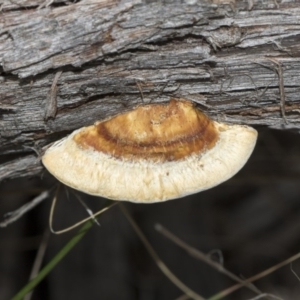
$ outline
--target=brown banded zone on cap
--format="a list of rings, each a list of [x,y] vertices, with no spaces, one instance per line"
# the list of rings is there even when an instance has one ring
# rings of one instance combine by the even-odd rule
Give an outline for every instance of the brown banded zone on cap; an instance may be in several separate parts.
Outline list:
[[[214,147],[218,139],[218,133],[213,121],[193,106],[192,102],[171,100],[168,104],[160,104],[146,105],[138,107],[132,111],[124,113],[105,121],[98,122],[94,125],[84,128],[74,136],[74,140],[81,149],[92,149],[122,160],[136,160],[143,159],[160,162],[173,161],[177,161],[193,154],[203,153]]]

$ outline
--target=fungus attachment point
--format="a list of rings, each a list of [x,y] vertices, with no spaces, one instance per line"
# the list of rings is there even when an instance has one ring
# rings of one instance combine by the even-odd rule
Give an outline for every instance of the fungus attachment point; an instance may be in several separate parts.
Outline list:
[[[157,104],[141,105],[133,110],[77,130],[67,137],[53,144],[45,153],[42,159],[43,163],[50,173],[66,185],[89,194],[116,200],[123,200],[146,203],[158,202],[178,198],[211,188],[223,182],[231,177],[241,169],[251,155],[257,139],[257,131],[250,127],[241,125],[229,125],[213,121],[200,111],[190,102],[184,99],[176,100],[172,98],[168,104]]]

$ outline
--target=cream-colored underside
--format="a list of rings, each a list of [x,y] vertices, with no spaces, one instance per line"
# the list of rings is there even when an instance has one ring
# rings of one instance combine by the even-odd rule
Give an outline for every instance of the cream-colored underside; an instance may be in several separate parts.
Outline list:
[[[158,163],[144,160],[134,161],[122,161],[93,150],[84,150],[79,148],[72,138],[78,131],[73,132],[70,136],[52,145],[46,152],[42,159],[44,165],[58,180],[71,187],[89,194],[111,199],[145,203],[159,202],[182,197],[211,188],[227,180],[239,171],[247,161],[252,152],[256,142],[257,132],[252,128],[245,126],[214,123],[220,132],[220,139],[214,148],[201,155],[193,155],[181,161]]]

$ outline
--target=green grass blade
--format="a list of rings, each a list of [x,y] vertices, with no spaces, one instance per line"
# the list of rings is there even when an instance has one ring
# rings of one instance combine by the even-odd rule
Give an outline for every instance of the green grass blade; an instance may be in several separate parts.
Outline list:
[[[87,232],[93,225],[94,221],[89,221],[83,225],[75,236],[65,245],[49,263],[40,271],[38,275],[24,286],[12,299],[13,300],[19,300],[23,299],[26,295],[28,293],[40,283],[51,271],[64,257],[83,237]]]

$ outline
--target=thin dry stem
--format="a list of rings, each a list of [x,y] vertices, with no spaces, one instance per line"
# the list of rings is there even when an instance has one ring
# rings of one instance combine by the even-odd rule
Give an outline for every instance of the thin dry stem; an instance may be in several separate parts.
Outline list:
[[[16,210],[8,213],[4,216],[6,219],[0,223],[0,227],[5,227],[9,224],[13,223],[14,222],[20,218],[26,213],[31,210],[40,203],[44,200],[48,198],[50,194],[50,190],[48,190],[39,194],[39,195],[29,202],[25,204]]]
[[[42,240],[38,249],[37,253],[32,269],[29,279],[29,281],[36,277],[41,267],[44,256],[47,248],[50,235],[50,232],[48,228],[44,232]],[[32,296],[33,290],[31,292],[27,294],[24,298],[24,300],[30,300]]]
[[[192,290],[177,278],[172,272],[165,264],[160,258],[149,242],[136,223],[130,215],[123,204],[120,203],[119,205],[123,213],[144,245],[151,256],[161,270],[167,277],[170,281],[171,281],[181,290],[191,298],[197,300],[205,300],[204,298]]]
[[[88,206],[81,198],[77,193],[73,193],[80,203],[85,209],[90,217],[92,217],[93,221],[99,226],[100,226],[100,224],[96,218],[95,219],[94,213]]]
[[[206,254],[195,248],[190,246],[176,236],[161,225],[156,223],[155,228],[156,230],[172,241],[177,245],[184,249],[192,256],[206,263],[211,266],[211,267],[224,274],[235,281],[242,283],[252,291],[258,294],[259,294],[263,293],[261,291],[251,284],[245,282],[240,278],[223,267],[223,265],[210,259]]]
[[[274,295],[268,294],[264,293],[266,294],[262,294],[248,300],[256,300],[265,298],[269,299],[282,300],[283,300],[283,299]]]
[[[290,267],[291,271],[295,276],[298,280],[299,281],[300,281],[300,277],[298,275],[294,270],[291,262]]]
[[[249,283],[256,281],[270,274],[284,266],[285,266],[300,258],[300,252],[295,255],[282,262],[275,265],[245,280],[243,283],[237,284],[228,288],[209,298],[209,300],[217,300],[221,299],[230,294]]]
[[[93,219],[109,209],[110,208],[117,204],[118,204],[118,202],[114,202],[114,203],[102,209],[96,213],[92,214],[91,216],[80,221],[71,226],[61,230],[55,231],[53,228],[53,220],[54,210],[56,205],[59,188],[58,188],[53,199],[50,211],[49,220],[49,226],[52,233],[57,234],[61,234],[69,231],[75,228],[92,219]]]

